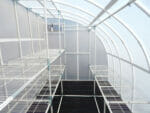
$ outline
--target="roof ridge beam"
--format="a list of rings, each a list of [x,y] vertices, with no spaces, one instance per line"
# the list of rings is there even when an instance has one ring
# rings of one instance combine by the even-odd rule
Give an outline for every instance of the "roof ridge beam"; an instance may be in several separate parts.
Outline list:
[[[37,0],[40,5],[44,8],[44,4],[40,1],[42,0]],[[55,19],[55,15],[52,13],[46,8],[46,9],[50,15],[51,14]]]
[[[101,12],[90,22],[88,26],[90,26],[98,19],[109,9],[119,0],[111,0]]]

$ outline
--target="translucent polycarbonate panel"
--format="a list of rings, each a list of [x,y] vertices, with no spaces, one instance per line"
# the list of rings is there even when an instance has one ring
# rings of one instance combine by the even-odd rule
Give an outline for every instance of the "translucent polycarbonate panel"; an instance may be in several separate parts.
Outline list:
[[[32,42],[28,41],[30,42],[26,42],[22,43],[22,48],[23,54],[22,52],[23,56],[25,56],[31,54],[32,54]]]
[[[113,74],[114,80],[112,84],[116,86],[120,86],[121,75],[120,70],[121,72],[120,67],[120,62],[122,61],[117,60],[119,59],[113,58],[114,65],[113,66],[115,67],[111,68],[113,70],[114,76]]]
[[[97,35],[98,41],[99,39],[102,43],[106,51],[106,52],[110,52],[111,53],[109,46],[110,45],[106,45],[108,44],[103,40],[104,39],[100,37],[102,37],[98,32]]]
[[[148,0],[140,0],[140,4],[141,2],[145,7],[146,5],[146,8],[150,9],[150,1]]]
[[[79,46],[78,44],[79,50],[79,52],[88,52],[89,50],[89,32],[85,30],[86,31],[80,30],[76,32],[78,32],[78,34],[79,40],[78,38],[79,42]]]
[[[122,36],[121,38],[119,34],[120,34],[120,33],[114,29],[112,28],[108,28],[110,27],[106,25],[108,24],[103,23],[105,24],[101,24],[102,28],[106,30],[106,32],[110,34],[112,40],[115,42],[117,50],[118,50],[119,56],[119,57],[129,60],[129,56],[127,51],[129,51],[125,49],[128,48],[127,44],[124,43],[125,42],[121,42],[124,41]],[[125,44],[124,46],[123,43]]]
[[[116,55],[117,53],[114,45],[111,40],[112,40],[110,35],[108,35],[110,34],[103,30],[105,29],[102,28],[100,29],[98,29],[100,34],[103,41],[104,42],[108,45],[109,49],[111,52],[111,53]]]
[[[66,79],[77,79],[77,56],[75,55],[67,55],[66,58],[67,59],[66,62],[66,70],[67,74]]]
[[[25,0],[21,1],[22,0],[18,1],[19,3],[26,7],[31,8],[35,7],[38,8],[42,8],[42,7],[38,2],[34,0],[32,1],[28,0],[24,1]]]
[[[77,18],[78,19],[82,20],[81,23],[83,21],[87,23],[87,25],[90,21],[89,18],[87,18],[84,16],[78,13],[78,14],[67,12],[62,12],[62,15],[65,17],[73,17],[75,22]]]
[[[33,42],[34,50],[35,54],[36,52],[40,52],[40,48],[39,41],[35,41]]]
[[[107,58],[106,51],[104,46],[102,42],[102,40],[100,40],[96,35],[96,42],[94,38],[95,38],[95,34],[96,33],[92,32],[90,34],[90,63],[91,65],[95,65],[96,62],[96,65],[107,65],[107,59],[106,61]],[[96,54],[96,58],[95,56]]]
[[[12,1],[8,0],[1,0],[0,3],[0,16],[1,14],[0,22],[0,26],[4,26],[6,27],[1,27],[0,34],[0,38],[10,38],[8,39],[16,38],[17,36],[16,32],[17,32],[16,22],[15,18],[14,5]]]
[[[39,35],[41,39],[45,39],[45,23],[42,19],[41,21],[39,17],[38,20],[37,20],[39,25],[40,31],[39,30]]]
[[[121,37],[123,37],[124,40],[131,52],[133,58],[133,62],[136,64],[141,65],[139,66],[146,68],[147,70],[147,66],[145,58],[141,48],[140,47],[137,42],[129,31],[122,25],[113,18],[110,19],[106,21],[115,29],[115,30],[119,32]]]
[[[72,12],[75,14],[79,14],[83,16],[88,18],[90,20],[93,18],[87,14],[85,14],[89,12],[87,11],[88,9],[87,8],[85,9],[81,7],[81,3],[80,5],[71,5],[75,3],[75,4],[79,4],[78,3],[76,0],[74,3],[68,3],[73,1],[70,1],[64,2],[64,5],[62,1],[62,0],[58,2],[56,0],[55,3],[58,7],[59,9],[62,13],[67,11]],[[83,7],[87,6],[86,7],[88,6],[86,5],[84,6],[83,4]],[[73,8],[73,7],[77,7],[78,8]],[[80,11],[81,8],[82,11]],[[81,0],[80,2],[82,2]],[[65,5],[66,4],[68,5]],[[94,7],[93,8],[94,10]]]
[[[18,58],[20,55],[19,47],[19,43],[15,42],[17,43],[13,43],[9,42],[10,43],[5,43],[1,44],[1,50],[2,54],[3,62],[6,63],[10,60]]]
[[[138,102],[140,101],[144,103],[142,104],[135,104],[133,108],[133,111],[137,113],[140,113],[142,111],[144,113],[149,113],[150,111],[150,105],[145,103],[149,102],[150,98],[150,94],[149,89],[150,91],[149,82],[150,80],[149,73],[146,73],[138,69],[134,68],[135,72],[135,76],[136,74],[135,79],[134,94],[134,101],[138,101]]]
[[[88,64],[89,59],[88,55],[79,55],[79,76],[80,74],[79,79],[82,80],[89,80],[89,72],[88,68],[89,66],[89,62]],[[83,72],[83,70],[84,70],[84,71]]]
[[[32,14],[31,13],[30,18],[31,30],[32,34],[32,38],[35,39],[36,37],[36,40],[39,36],[38,27],[38,22],[36,18],[38,17],[36,16]]]
[[[77,45],[76,42],[77,44],[76,40],[77,42],[76,36],[77,38],[77,32],[75,31],[66,31],[65,33],[66,47],[66,51],[69,52],[76,52]]]
[[[56,31],[56,33],[54,32],[50,32],[48,33],[49,37],[49,47],[53,49],[56,49],[57,48],[58,50],[59,46],[59,35]]]
[[[124,62],[121,62],[121,73],[122,71],[120,78],[121,76],[121,86],[122,86],[121,90],[121,94],[124,101],[134,101],[132,99],[134,83],[134,78],[135,80],[136,75],[133,75],[132,68],[132,66],[131,65]],[[129,107],[131,107],[130,105]],[[126,93],[127,92],[129,93]]]
[[[150,105],[148,104],[133,104],[133,112],[137,113],[141,113],[142,110],[142,113],[149,113],[150,111]]]
[[[61,48],[64,48],[64,33],[61,33],[60,38],[59,37],[59,33],[57,32],[51,32],[47,33],[49,34],[49,47],[52,49],[59,49],[59,38],[61,41],[61,46],[60,44]]]
[[[108,61],[107,63],[107,56],[106,49],[105,49],[103,44],[101,40],[98,39],[98,37],[95,38],[97,38],[96,41],[96,64],[99,65],[107,65]]]
[[[149,17],[138,8],[134,5],[130,5],[132,6],[125,9],[119,13],[118,12],[118,16],[124,20],[134,31],[137,35],[138,37],[141,41],[144,47],[146,48],[147,52],[149,55],[150,57],[150,49],[149,38],[150,34],[149,30],[150,28],[150,24]],[[129,16],[124,16],[127,15]]]
[[[29,24],[28,17],[28,13],[26,8],[25,10],[22,6],[18,5],[17,6],[17,12],[19,24],[19,29],[21,37],[22,38],[30,38]],[[25,22],[22,22],[23,21]]]
[[[99,13],[100,9],[89,3],[83,0],[69,0],[71,1],[63,0],[57,0],[54,2],[58,3],[56,2],[59,1],[59,4],[63,2],[69,4],[73,5],[71,4],[73,4],[74,7],[77,7],[84,10],[94,15],[97,15]],[[79,7],[79,6],[80,6],[81,7]],[[85,13],[85,15],[86,15],[86,14]]]

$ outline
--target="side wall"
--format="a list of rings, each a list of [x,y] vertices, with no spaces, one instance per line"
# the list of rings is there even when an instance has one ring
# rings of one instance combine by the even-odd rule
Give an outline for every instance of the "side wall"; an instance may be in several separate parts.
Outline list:
[[[20,5],[18,4],[16,4],[16,9],[15,6],[15,2],[14,4],[13,0],[0,0],[0,42],[0,48],[4,64],[5,63],[6,63],[10,60],[16,59],[16,58],[20,57],[20,50],[22,51],[22,56],[26,56],[25,55],[34,53],[38,51],[39,51],[40,45],[40,44],[43,45],[41,48],[45,48],[44,47],[44,41],[35,40],[38,39],[44,39],[44,28],[43,19],[37,16],[33,13],[29,11]],[[19,40],[25,40],[27,41],[22,41],[19,43]],[[19,45],[20,43],[21,45],[21,49],[20,49]],[[35,39],[34,41],[31,39]]]

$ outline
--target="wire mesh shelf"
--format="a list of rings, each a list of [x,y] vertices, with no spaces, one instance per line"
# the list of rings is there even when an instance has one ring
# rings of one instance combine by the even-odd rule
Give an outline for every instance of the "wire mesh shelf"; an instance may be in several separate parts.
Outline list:
[[[61,55],[63,54],[64,50],[49,50],[49,58],[46,56],[47,51],[46,50],[31,56],[26,56],[22,58],[11,61],[4,65],[0,66],[0,113],[5,113],[3,112],[12,113],[23,113],[27,112],[27,111],[33,102],[42,102],[48,104],[50,100],[50,98],[46,100],[37,98],[37,97],[41,92],[42,88],[47,86],[47,89],[52,89],[52,95],[54,95],[58,85],[61,79],[61,75],[63,74],[65,67],[66,66],[60,65],[51,65],[50,67],[50,71],[48,71],[48,59],[49,59],[51,64]],[[50,96],[50,93],[47,94]]]
[[[118,90],[119,92],[121,87],[120,85],[115,86],[117,85],[113,84],[114,80],[114,76],[115,72],[106,66],[102,65],[97,65],[93,66],[90,66],[90,69],[92,73],[92,76],[93,74],[97,85],[97,86],[101,93],[100,94],[103,98],[105,101],[104,105],[105,103],[107,106],[106,108],[106,105],[104,109],[109,109],[110,113],[117,113],[115,112],[124,113],[131,113],[130,109],[128,107],[124,101],[122,99],[120,94],[118,94]]]

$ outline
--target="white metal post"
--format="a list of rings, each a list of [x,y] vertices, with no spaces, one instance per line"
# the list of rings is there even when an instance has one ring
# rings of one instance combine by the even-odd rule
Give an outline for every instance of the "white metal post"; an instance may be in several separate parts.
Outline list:
[[[91,30],[89,30],[88,34],[89,32],[89,68],[88,66],[89,70],[89,81],[90,79],[90,74],[91,76],[90,72],[91,73],[90,69],[91,59]]]
[[[29,30],[31,42],[31,45],[32,55],[34,55],[34,48],[33,41],[32,28],[31,21],[29,13],[29,11],[27,11],[28,13],[28,18]]]
[[[97,48],[96,35],[96,27],[94,27],[94,63],[95,69],[96,71],[97,59]],[[95,94],[95,87],[96,83],[94,79],[94,96]]]
[[[78,30],[79,28],[77,23],[77,30],[76,28],[77,36],[77,40],[76,44],[77,48],[76,46],[77,51],[76,49],[77,53],[77,80],[79,80],[79,35]]]
[[[49,107],[51,105],[52,101],[52,94],[51,90],[52,92],[51,87],[51,77],[50,68],[50,64],[49,51],[49,41],[48,36],[47,23],[47,0],[44,0],[44,10],[45,24],[45,32],[47,47],[47,58],[48,62],[47,60],[48,66],[49,80],[49,90],[50,98]],[[53,113],[53,110],[51,106],[51,113]]]
[[[40,54],[42,50],[41,49],[41,39],[40,41],[41,37],[40,30],[41,32],[40,28],[40,24],[39,26],[40,22],[39,17],[37,20],[38,32],[39,41],[38,41]],[[41,57],[41,56],[40,55],[40,57]]]
[[[61,46],[62,41],[61,40],[61,35],[62,33],[61,28],[60,15],[61,12],[58,10],[58,27],[59,31],[58,29],[59,37],[59,50],[62,49]],[[62,58],[60,56],[60,66],[62,63]]]
[[[65,56],[65,79],[67,79],[67,75],[66,68],[67,67],[66,64],[67,60],[66,62],[66,36],[65,31],[66,33],[65,24],[64,22],[64,47],[65,51],[64,56],[65,54],[64,58]]]
[[[19,42],[19,47],[20,53],[20,57],[22,60],[22,49],[21,38],[20,29],[18,17],[17,10],[16,1],[13,2],[14,4],[15,17],[17,30],[17,34]]]

